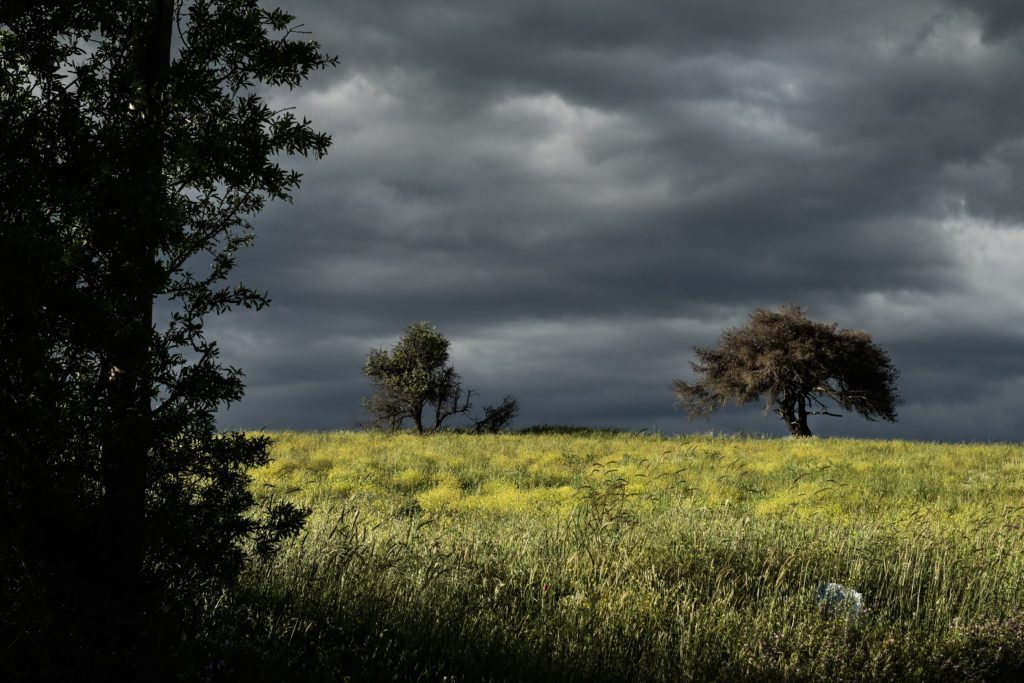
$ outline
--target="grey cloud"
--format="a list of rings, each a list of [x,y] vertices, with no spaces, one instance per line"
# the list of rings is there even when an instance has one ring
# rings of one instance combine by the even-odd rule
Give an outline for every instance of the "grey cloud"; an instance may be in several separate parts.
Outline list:
[[[969,9],[980,19],[984,38],[989,41],[998,41],[1008,38],[1017,36],[1024,25],[1024,7],[1013,0],[953,0],[953,4],[958,7]]]
[[[471,353],[456,363],[469,385],[496,399],[508,391],[520,395],[526,421],[601,423],[677,429],[772,429],[755,411],[728,411],[708,424],[686,423],[671,408],[670,381],[685,374],[691,345],[708,343],[755,307],[801,302],[815,315],[870,330],[891,347],[904,373],[904,418],[898,426],[871,425],[850,417],[823,429],[836,433],[947,438],[1011,438],[1020,428],[990,403],[1019,379],[1024,326],[998,323],[1024,314],[1010,263],[998,233],[1020,234],[1024,206],[1018,187],[1024,160],[1024,97],[1017,85],[1024,58],[1008,29],[1016,20],[1011,5],[921,0],[910,2],[553,2],[489,3],[293,1],[291,9],[346,66],[293,93],[271,93],[335,135],[335,146],[325,162],[299,165],[307,177],[293,205],[272,207],[256,220],[258,244],[240,257],[242,280],[271,292],[275,305],[257,316],[230,316],[218,322],[228,359],[249,372],[249,397],[225,415],[226,424],[336,427],[368,389],[359,372],[367,348],[394,340],[408,322],[428,318]]]

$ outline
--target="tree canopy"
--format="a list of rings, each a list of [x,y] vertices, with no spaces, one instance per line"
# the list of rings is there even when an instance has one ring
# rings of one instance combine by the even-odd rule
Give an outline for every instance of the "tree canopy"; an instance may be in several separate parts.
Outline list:
[[[22,645],[4,650],[1,668],[13,677],[48,666],[91,666],[102,678],[143,677],[139,670],[156,614],[184,614],[200,593],[232,583],[246,558],[297,531],[305,513],[289,504],[256,505],[245,470],[268,460],[268,438],[217,430],[215,411],[243,395],[241,371],[220,364],[218,344],[204,335],[204,320],[238,306],[260,308],[269,301],[264,293],[226,282],[238,251],[252,240],[251,219],[268,201],[289,199],[301,176],[281,165],[285,154],[323,156],[331,140],[287,109],[272,109],[263,98],[268,87],[298,87],[312,72],[335,64],[285,11],[263,9],[254,0],[5,0],[0,7],[0,251],[6,259],[0,275],[0,415],[4,416],[0,462],[0,526],[6,531],[0,555],[3,642]]]
[[[807,418],[812,415],[840,416],[831,410],[829,402],[845,410],[854,412],[869,420],[879,419],[895,423],[899,399],[896,384],[899,374],[886,351],[875,344],[867,332],[838,329],[838,325],[810,321],[800,307],[788,306],[776,311],[756,309],[746,325],[724,331],[717,347],[698,347],[694,349],[697,359],[690,364],[698,380],[692,384],[678,379],[674,383],[678,403],[691,418],[705,416],[730,403],[742,405],[765,400],[765,411],[779,415],[793,436],[811,436]]]

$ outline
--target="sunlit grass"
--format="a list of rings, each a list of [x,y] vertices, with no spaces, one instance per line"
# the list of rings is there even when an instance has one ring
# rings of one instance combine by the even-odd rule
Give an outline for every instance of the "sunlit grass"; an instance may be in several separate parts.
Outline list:
[[[450,434],[422,437],[369,432],[309,433],[275,433],[274,462],[252,474],[259,495],[287,498],[314,510],[305,536],[247,579],[246,608],[261,610],[262,627],[246,636],[263,645],[256,662],[271,659],[294,675],[442,679],[533,680],[547,678],[618,680],[755,679],[833,680],[986,678],[1017,675],[1024,661],[1024,634],[1016,617],[1024,606],[1023,448],[1019,445],[958,445],[889,441],[684,437],[620,434],[470,436]],[[834,580],[863,592],[867,613],[855,623],[823,617],[814,597],[817,585]],[[279,645],[287,624],[289,647]]]

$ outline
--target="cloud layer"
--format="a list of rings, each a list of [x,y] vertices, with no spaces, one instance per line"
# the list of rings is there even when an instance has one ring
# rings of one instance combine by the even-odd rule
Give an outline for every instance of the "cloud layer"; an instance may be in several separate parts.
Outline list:
[[[227,427],[345,428],[359,418],[358,399],[370,391],[360,369],[369,347],[392,344],[410,321],[429,319],[453,340],[453,364],[486,401],[514,392],[524,408],[520,423],[551,422],[648,427],[671,431],[741,430],[782,433],[781,425],[754,409],[727,411],[706,422],[688,423],[672,409],[671,379],[687,377],[692,345],[713,343],[723,328],[742,323],[753,308],[795,302],[807,306],[811,317],[869,331],[891,352],[903,375],[901,421],[881,426],[850,417],[811,425],[818,433],[960,440],[1021,438],[1024,377],[1024,219],[1024,91],[1018,85],[1024,66],[1024,13],[1013,3],[924,0],[834,3],[799,0],[766,3],[536,1],[478,3],[291,0],[290,8],[345,65],[296,91],[267,93],[274,104],[292,105],[334,136],[335,146],[323,163],[299,166],[307,174],[293,206],[274,206],[257,219],[258,244],[241,258],[241,279],[270,291],[275,304],[258,315],[233,314],[214,323],[228,361],[247,370],[249,397],[222,417]]]

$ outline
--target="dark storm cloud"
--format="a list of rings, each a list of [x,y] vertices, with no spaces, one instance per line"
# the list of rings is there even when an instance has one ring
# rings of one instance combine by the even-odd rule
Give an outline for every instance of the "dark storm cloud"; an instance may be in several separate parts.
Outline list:
[[[972,11],[981,22],[983,38],[988,41],[995,41],[1013,37],[1019,33],[1024,25],[1024,6],[1014,0],[954,0],[955,5]]]
[[[1024,382],[1024,286],[1014,254],[1022,249],[1024,138],[1021,14],[1013,3],[922,0],[899,2],[525,2],[293,2],[289,7],[345,65],[297,91],[269,94],[275,104],[292,105],[336,138],[332,153],[321,164],[299,164],[307,176],[294,205],[273,207],[257,219],[258,245],[241,257],[243,279],[273,294],[270,311],[217,321],[228,360],[247,369],[250,396],[224,416],[227,425],[316,428],[350,425],[368,388],[359,371],[368,348],[392,343],[407,323],[428,318],[453,339],[455,365],[487,401],[514,392],[524,406],[523,422],[569,422],[677,429],[778,430],[755,411],[732,411],[707,423],[686,423],[672,410],[671,379],[688,376],[689,347],[709,343],[755,307],[802,302],[814,317],[872,331],[903,370],[904,418],[898,426],[875,426],[851,417],[821,427],[823,432],[937,438],[1020,438],[1019,415],[1003,404]]]

